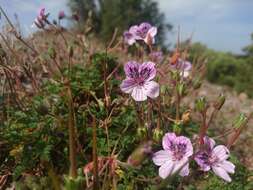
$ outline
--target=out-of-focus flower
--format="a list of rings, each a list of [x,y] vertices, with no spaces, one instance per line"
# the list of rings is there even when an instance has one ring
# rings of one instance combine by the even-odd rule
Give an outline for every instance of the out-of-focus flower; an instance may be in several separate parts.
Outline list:
[[[228,173],[234,173],[235,168],[234,164],[227,160],[229,156],[229,150],[223,145],[221,145],[215,146],[215,141],[212,139],[206,136],[204,139],[204,145],[203,149],[202,149],[196,153],[195,160],[200,167],[202,171],[209,171],[211,168],[215,174],[223,179],[228,182],[231,182],[231,179]]]
[[[155,42],[155,38],[154,38],[157,33],[157,28],[152,26],[148,23],[145,22],[140,24],[137,31],[136,30],[136,35],[140,40],[144,40],[145,44],[146,42],[148,45],[150,40],[152,44],[153,43]]]
[[[130,28],[128,31],[124,32],[124,36],[125,42],[129,44],[129,45],[133,45],[137,40],[143,40],[146,44],[151,45],[149,44],[155,43],[155,37],[157,33],[157,28],[153,26],[152,27],[149,23],[143,22],[145,23],[141,23],[139,26],[135,25],[131,27]]]
[[[38,14],[34,21],[34,24],[39,28],[44,28],[47,23],[48,23],[47,18],[49,16],[49,12],[48,14],[45,13],[45,9],[44,7],[40,9]]]
[[[187,137],[181,136],[176,136],[175,133],[166,133],[163,139],[162,145],[164,150],[161,150],[155,153],[153,157],[153,161],[156,165],[160,166],[159,171],[159,176],[164,179],[173,174],[177,172],[179,172],[180,177],[181,176],[187,176],[189,173],[189,158],[193,153],[193,148],[191,142]]]
[[[72,19],[76,20],[74,21],[79,21],[80,19],[79,15],[77,13],[73,13],[72,15]]]
[[[131,61],[126,64],[125,64],[124,68],[126,76],[126,79],[122,81],[120,87],[122,91],[131,95],[135,101],[144,101],[149,97],[153,99],[159,96],[159,84],[153,81],[151,81],[155,78],[156,74],[156,70],[155,65],[153,62],[145,62],[141,64],[138,63],[134,61]]]
[[[59,21],[60,20],[66,17],[65,13],[62,9],[60,12],[59,10],[58,16]]]
[[[132,153],[128,158],[127,163],[131,165],[131,166],[135,166],[135,167],[140,165],[145,159],[146,158],[148,157],[146,156],[152,152],[152,141],[148,141],[146,142],[145,142],[139,145]]]
[[[162,51],[153,51],[155,52],[151,52],[149,55],[150,59],[154,62],[156,63],[160,63],[163,59],[163,55]]]
[[[177,62],[176,63],[176,64],[170,66],[174,69],[177,70],[179,70],[180,74],[183,78],[187,78],[190,74],[190,72],[192,68],[192,64],[188,61],[183,60],[179,58]]]

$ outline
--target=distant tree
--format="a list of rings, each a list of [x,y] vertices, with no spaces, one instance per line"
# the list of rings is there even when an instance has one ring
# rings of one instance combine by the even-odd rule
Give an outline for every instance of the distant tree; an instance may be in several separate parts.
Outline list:
[[[152,0],[69,0],[69,4],[73,12],[79,12],[83,22],[88,18],[87,15],[89,11],[92,11],[94,16],[93,18],[94,26],[96,26],[96,32],[102,39],[107,40],[111,38],[115,28],[118,28],[119,33],[122,34],[123,31],[128,29],[129,26],[143,22],[149,22],[154,25],[158,27],[159,31],[157,39],[157,42],[161,44],[161,45],[165,45],[165,34],[172,29],[171,25],[165,22],[165,18],[163,13],[161,13],[158,7],[158,3]]]
[[[99,16],[99,8],[97,5],[95,0],[69,0],[69,2],[68,4],[73,14],[77,14],[79,16],[80,20],[79,22],[84,23],[88,19],[92,19],[93,27],[93,28],[97,33],[99,30],[100,19]],[[89,18],[89,14],[91,13],[91,18]]]
[[[252,43],[249,45],[243,48],[244,53],[245,51],[246,56],[253,56],[253,32],[251,35],[251,39]]]

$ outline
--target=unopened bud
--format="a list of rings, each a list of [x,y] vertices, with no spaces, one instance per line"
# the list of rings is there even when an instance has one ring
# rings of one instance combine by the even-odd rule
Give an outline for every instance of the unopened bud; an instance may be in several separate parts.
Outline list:
[[[246,118],[245,114],[241,113],[235,120],[233,124],[233,127],[236,129],[238,129],[245,125],[247,121],[247,116]]]
[[[195,89],[199,89],[201,87],[201,83],[202,84],[200,79],[198,78],[197,78],[192,81],[193,85],[194,90]]]
[[[214,105],[215,109],[220,110],[224,104],[226,99],[224,95],[222,94],[221,94],[216,101]]]
[[[137,136],[141,139],[145,138],[147,135],[147,131],[148,133],[147,127],[138,127],[137,132]]]
[[[48,55],[49,55],[51,59],[55,59],[56,57],[56,52],[54,48],[53,47],[49,47],[48,50]]]
[[[138,166],[144,161],[148,154],[150,154],[152,151],[152,141],[148,141],[146,142],[145,142],[137,147],[129,157],[127,161],[127,163],[133,166]]]
[[[248,119],[245,115],[241,113],[235,120],[233,124],[234,129],[235,129],[228,139],[227,147],[230,148],[236,141],[239,137],[241,133],[243,128],[245,127],[248,121]]]
[[[207,103],[205,97],[202,97],[198,98],[195,102],[195,109],[200,112],[204,112],[205,111],[207,107]]]
[[[181,123],[177,122],[179,123],[175,123],[172,125],[173,131],[174,132],[177,134],[180,134],[182,129]]]
[[[164,134],[162,130],[159,128],[155,128],[153,131],[153,140],[157,142],[160,142]]]
[[[190,121],[190,110],[188,110],[184,112],[182,116],[182,121],[184,123],[182,124],[187,123]]]
[[[180,84],[178,84],[176,88],[179,95],[182,96],[184,95],[185,89],[184,84],[182,83]]]

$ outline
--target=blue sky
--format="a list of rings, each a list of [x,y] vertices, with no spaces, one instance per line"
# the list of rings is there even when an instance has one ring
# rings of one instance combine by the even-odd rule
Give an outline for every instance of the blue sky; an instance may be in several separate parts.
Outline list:
[[[250,43],[250,35],[253,31],[253,10],[252,12],[253,4],[253,0],[156,0],[159,4],[160,9],[165,13],[166,19],[169,22],[174,25],[174,32],[168,34],[167,38],[168,42],[175,42],[176,38],[176,30],[178,25],[180,25],[182,38],[184,39],[190,36],[192,32],[194,32],[193,41],[199,41],[216,50],[229,51],[236,53],[241,53],[242,48]],[[69,13],[69,10],[66,4],[68,0],[0,0],[0,5],[6,10],[7,14],[13,18],[14,13],[17,13],[23,29],[26,34],[35,30],[30,27],[39,8],[43,6],[51,13],[50,17],[55,18],[59,10],[64,10]]]

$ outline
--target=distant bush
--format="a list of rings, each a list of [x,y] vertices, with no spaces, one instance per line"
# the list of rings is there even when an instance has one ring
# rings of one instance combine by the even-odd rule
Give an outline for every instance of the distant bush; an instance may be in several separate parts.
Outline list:
[[[190,55],[191,59],[200,55],[208,57],[207,64],[207,72],[206,74],[207,80],[213,83],[230,86],[238,92],[243,92],[247,93],[251,97],[253,97],[253,76],[252,74],[253,70],[253,66],[251,65],[252,59],[245,57],[238,57],[230,53],[225,53],[214,51],[209,49],[205,46],[199,43],[195,43],[190,51]]]

